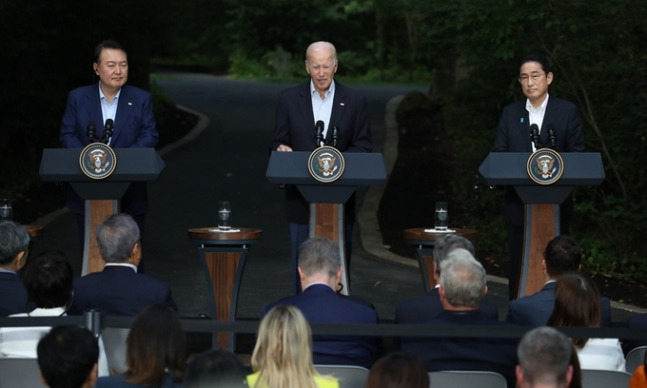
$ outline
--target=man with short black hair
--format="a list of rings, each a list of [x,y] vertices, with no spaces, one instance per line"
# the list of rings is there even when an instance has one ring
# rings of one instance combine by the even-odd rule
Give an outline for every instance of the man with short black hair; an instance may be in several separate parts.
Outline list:
[[[0,316],[8,316],[12,314],[23,313],[33,309],[34,305],[28,301],[28,296],[25,288],[20,278],[17,273],[26,263],[29,244],[29,236],[25,228],[14,221],[0,221],[0,296]]]

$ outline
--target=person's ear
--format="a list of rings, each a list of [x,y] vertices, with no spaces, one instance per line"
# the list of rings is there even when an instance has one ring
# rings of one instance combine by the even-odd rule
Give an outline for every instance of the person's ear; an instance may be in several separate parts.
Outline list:
[[[17,254],[15,259],[16,261],[16,265],[17,269],[21,269],[26,263],[27,256],[27,252],[28,251],[25,250],[21,251]]]
[[[85,388],[85,387],[89,388],[94,387],[98,378],[98,365],[96,362],[88,375],[85,382],[83,386]]]
[[[547,73],[546,76],[547,84],[550,85],[552,83],[553,79],[553,73],[551,72]]]

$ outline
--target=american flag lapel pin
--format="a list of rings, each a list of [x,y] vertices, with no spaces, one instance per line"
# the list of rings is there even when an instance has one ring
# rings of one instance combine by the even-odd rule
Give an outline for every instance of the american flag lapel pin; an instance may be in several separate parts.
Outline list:
[[[345,106],[345,103],[344,102],[340,102],[340,106]]]
[[[128,104],[130,106],[132,106],[132,102],[129,101]]]

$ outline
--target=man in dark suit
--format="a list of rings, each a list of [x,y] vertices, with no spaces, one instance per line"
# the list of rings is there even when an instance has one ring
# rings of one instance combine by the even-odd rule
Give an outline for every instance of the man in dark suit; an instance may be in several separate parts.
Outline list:
[[[423,338],[411,337],[401,337],[402,350],[421,359],[429,371],[450,370],[485,370],[500,373],[506,378],[509,387],[514,387],[515,378],[514,373],[517,362],[516,350],[518,341],[513,339],[493,338],[427,337]],[[465,327],[474,326],[505,326],[510,324],[486,317],[478,308],[487,291],[485,271],[480,263],[465,249],[458,248],[451,251],[446,259],[441,264],[439,296],[444,309],[443,313],[433,319],[418,324],[427,325]]]
[[[310,45],[306,52],[305,66],[310,78],[309,82],[284,90],[280,95],[276,115],[275,128],[269,151],[289,152],[294,151],[312,151],[321,145],[316,142],[315,122],[323,121],[322,144],[334,146],[341,152],[372,152],[367,99],[355,91],[334,81],[334,76],[338,65],[336,49],[330,42],[315,42]],[[295,276],[295,291],[300,293],[299,278],[296,270],[298,247],[308,237],[309,205],[295,186],[287,186],[285,192],[286,204],[284,213],[290,229],[292,260]],[[355,208],[354,194],[345,205],[345,252],[347,268],[350,269],[350,250]],[[333,132],[337,133],[337,141],[333,140]]]
[[[268,305],[263,309],[262,316],[266,314],[270,309],[278,305],[291,305],[299,308],[309,323],[370,324],[378,324],[378,318],[377,313],[371,305],[364,303],[349,296],[342,295],[336,292],[341,276],[341,264],[338,246],[333,241],[323,238],[309,238],[300,246],[298,270],[300,277],[303,292],[293,296],[284,298]],[[315,364],[328,364],[359,365],[370,369],[375,359],[378,346],[377,338],[365,336],[323,335],[314,335],[313,340],[313,360]]]
[[[395,319],[395,323],[409,324],[423,322],[434,318],[441,314],[444,310],[439,295],[439,285],[441,263],[446,259],[448,254],[455,248],[463,248],[475,256],[473,244],[466,238],[452,234],[449,234],[435,242],[433,255],[434,261],[434,276],[436,285],[432,290],[424,295],[400,303],[396,306]],[[496,305],[483,300],[479,305],[479,309],[485,316],[494,320],[498,320],[498,311]]]
[[[137,224],[129,214],[119,213],[108,217],[97,227],[96,236],[98,247],[106,267],[100,272],[91,273],[79,278],[74,281],[74,295],[71,305],[68,310],[68,314],[82,314],[85,309],[99,309],[104,315],[129,316],[134,316],[149,306],[156,304],[163,304],[178,310],[172,296],[170,284],[137,272],[137,266],[142,254],[142,248],[139,239],[139,230]]]
[[[539,148],[551,147],[558,152],[584,152],[584,137],[578,108],[570,102],[549,96],[548,89],[554,78],[547,59],[541,54],[531,54],[522,59],[518,79],[526,99],[518,101],[505,107],[499,121],[497,134],[491,152],[532,152]],[[523,238],[524,206],[513,187],[507,187],[505,192],[504,215],[507,229],[510,264],[509,269],[509,298],[513,299],[517,293],[520,267],[523,251]],[[568,234],[569,222],[573,214],[573,204],[570,196],[561,206],[561,219],[560,234]],[[532,125],[536,125],[539,133],[539,139],[536,144],[531,140],[530,129]],[[554,145],[551,139],[550,133],[554,133]]]
[[[136,87],[126,85],[128,77],[128,64],[126,52],[116,41],[105,40],[96,47],[93,68],[99,79],[99,83],[74,89],[69,93],[60,131],[60,143],[63,148],[82,148],[92,142],[103,141],[113,148],[153,148],[157,145],[159,136],[153,114],[151,94]],[[135,218],[143,235],[144,227],[144,216],[148,208],[147,197],[147,187],[145,182],[133,182],[121,199],[122,210]],[[85,203],[71,188],[67,196],[66,205],[76,216],[77,223],[83,240]],[[113,129],[111,136],[105,127],[107,120],[113,120]],[[90,125],[94,127],[94,135],[88,132]]]
[[[571,237],[560,235],[553,238],[547,245],[542,263],[546,282],[542,289],[531,295],[510,301],[506,320],[521,326],[545,326],[554,308],[555,298],[554,292],[557,278],[565,273],[580,272],[581,250],[578,244]],[[604,296],[601,300],[602,312],[602,326],[611,327],[611,313],[610,300]]]
[[[28,295],[22,281],[16,273],[25,265],[29,244],[29,236],[25,228],[16,222],[6,220],[0,222],[0,296],[0,317],[5,317],[13,314],[29,312],[35,308],[34,304],[28,301]]]

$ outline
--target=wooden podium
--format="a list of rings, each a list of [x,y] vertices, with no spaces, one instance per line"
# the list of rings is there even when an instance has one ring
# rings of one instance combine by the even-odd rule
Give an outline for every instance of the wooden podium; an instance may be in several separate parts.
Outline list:
[[[555,236],[560,234],[560,205],[578,185],[600,185],[605,177],[604,167],[599,153],[560,153],[563,163],[563,173],[560,179],[549,185],[542,185],[534,182],[528,175],[527,163],[531,153],[512,153],[502,152],[489,154],[479,167],[479,172],[490,185],[508,185],[513,187],[525,205],[523,255],[518,288],[516,298],[532,294],[541,289],[545,281],[541,265],[545,248],[549,241]]]
[[[85,200],[85,224],[82,275],[93,272],[102,271],[104,264],[99,252],[95,237],[95,227],[108,216],[120,212],[120,206],[119,201],[133,181],[154,181],[164,168],[165,164],[154,148],[119,148],[113,149],[116,156],[116,165],[115,170],[110,176],[100,180],[91,179],[83,173],[79,164],[81,149],[68,149],[58,148],[43,150],[39,174],[43,181],[62,182],[68,182],[81,198]]]
[[[342,264],[342,293],[347,295],[349,291],[349,276],[347,272],[344,245],[344,205],[358,187],[382,184],[387,179],[387,172],[382,153],[343,153],[345,161],[345,169],[340,178],[333,182],[327,183],[320,182],[311,176],[308,167],[310,152],[284,152],[272,151],[266,174],[267,178],[271,183],[296,185],[298,189],[310,206],[309,237],[326,237],[336,242],[339,247]]]

